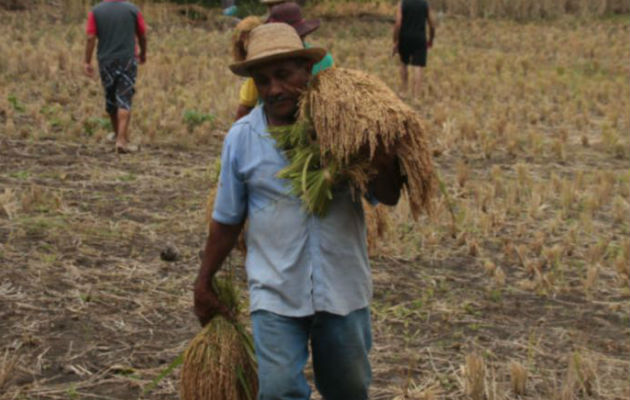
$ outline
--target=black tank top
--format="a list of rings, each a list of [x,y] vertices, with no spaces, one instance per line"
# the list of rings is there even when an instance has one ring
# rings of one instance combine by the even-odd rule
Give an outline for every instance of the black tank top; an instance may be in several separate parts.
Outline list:
[[[416,41],[422,42],[426,41],[426,24],[428,16],[429,8],[428,4],[426,0],[402,0],[402,22],[400,34],[401,40],[417,42]]]

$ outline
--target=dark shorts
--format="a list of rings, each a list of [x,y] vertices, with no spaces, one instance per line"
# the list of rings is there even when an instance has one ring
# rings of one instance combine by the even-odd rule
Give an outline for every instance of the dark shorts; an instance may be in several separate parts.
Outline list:
[[[411,41],[402,40],[399,44],[399,53],[401,62],[407,65],[426,67],[427,57],[427,46],[425,41],[420,42],[416,41],[415,42]]]
[[[110,114],[115,113],[119,107],[127,110],[131,110],[132,98],[135,92],[135,84],[137,72],[137,61],[134,59],[122,61],[118,60],[109,61],[99,65],[100,74],[105,93],[106,105],[106,111]]]

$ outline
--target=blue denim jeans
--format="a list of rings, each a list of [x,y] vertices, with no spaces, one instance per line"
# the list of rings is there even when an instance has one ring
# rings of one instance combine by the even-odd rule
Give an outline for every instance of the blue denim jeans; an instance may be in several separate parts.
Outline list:
[[[310,398],[311,390],[303,373],[308,357],[308,346],[310,341],[315,379],[315,385],[325,400],[364,400],[368,398],[368,388],[371,381],[371,370],[368,358],[368,354],[371,347],[371,329],[369,308],[364,308],[343,316],[322,312],[306,317],[287,317],[261,310],[252,313],[253,334],[258,365],[259,391],[258,400],[306,400]]]

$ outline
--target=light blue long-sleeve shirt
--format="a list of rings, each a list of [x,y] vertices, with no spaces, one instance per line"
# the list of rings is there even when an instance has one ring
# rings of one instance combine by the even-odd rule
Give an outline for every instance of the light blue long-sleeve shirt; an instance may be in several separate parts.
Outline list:
[[[349,190],[336,191],[327,215],[321,218],[305,213],[300,199],[290,194],[287,181],[277,178],[277,174],[288,162],[268,132],[266,118],[262,106],[257,106],[252,112],[234,124],[225,138],[222,155],[222,166],[212,219],[227,225],[237,224],[248,218],[249,224],[246,234],[247,249],[246,266],[250,298],[250,311],[262,309],[286,316],[297,317],[310,315],[320,311],[344,315],[368,305],[372,295],[372,284],[367,251],[365,222],[360,199],[354,199]]]

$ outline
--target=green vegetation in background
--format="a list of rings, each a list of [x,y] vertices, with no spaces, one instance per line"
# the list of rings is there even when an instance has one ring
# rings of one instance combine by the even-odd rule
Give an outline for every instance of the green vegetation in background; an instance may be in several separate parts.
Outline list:
[[[9,94],[7,99],[15,111],[20,112],[24,112],[25,108],[23,104],[19,101],[15,95],[11,94]]]
[[[203,113],[196,110],[186,110],[183,115],[183,120],[187,127],[190,133],[195,127],[200,125],[207,121],[213,128],[215,119],[216,119],[215,115],[207,113]]]

